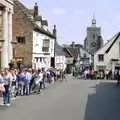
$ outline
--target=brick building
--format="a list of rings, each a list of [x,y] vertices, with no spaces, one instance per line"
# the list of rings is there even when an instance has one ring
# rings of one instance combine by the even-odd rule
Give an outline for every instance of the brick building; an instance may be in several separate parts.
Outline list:
[[[17,40],[18,43],[14,49],[14,53],[13,55],[16,60],[20,59],[26,67],[27,66],[33,66],[33,67],[37,66],[35,65],[44,67],[47,61],[47,66],[51,67],[53,64],[50,62],[54,62],[54,49],[55,35],[48,30],[48,24],[47,20],[43,20],[42,16],[40,16],[38,12],[38,8],[37,3],[35,4],[34,9],[29,9],[24,6],[19,0],[13,0],[14,2],[14,6],[13,25],[13,40]]]

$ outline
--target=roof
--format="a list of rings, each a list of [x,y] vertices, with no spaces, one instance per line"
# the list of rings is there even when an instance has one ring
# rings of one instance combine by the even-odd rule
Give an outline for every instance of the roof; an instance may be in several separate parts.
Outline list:
[[[61,56],[65,56],[66,54],[63,47],[61,46],[57,43],[56,42],[55,49],[55,55]]]
[[[44,25],[48,26],[48,21],[46,20],[42,20],[42,25]]]
[[[45,31],[43,27],[39,27],[36,23],[35,19],[33,19],[33,17],[32,10],[27,8],[28,7],[26,7],[18,0],[13,0],[15,6],[19,7],[20,9],[26,17],[27,18],[30,23],[31,21],[31,24],[33,28],[33,30],[34,30],[47,35],[50,37],[55,38],[55,37],[48,29],[46,32],[46,29]],[[41,16],[38,16],[39,19],[41,19]]]
[[[35,21],[42,21],[42,16],[36,16],[35,19]]]
[[[79,47],[74,47],[68,46],[70,47],[66,47],[67,52],[73,57],[74,57],[76,60],[79,54],[80,54],[80,50]]]
[[[66,47],[64,47],[65,56],[68,57],[72,57],[71,53],[68,51]]]
[[[113,38],[108,41],[105,45],[96,52],[96,54],[103,54],[108,53],[114,44],[120,36],[120,32],[116,34],[115,34]]]

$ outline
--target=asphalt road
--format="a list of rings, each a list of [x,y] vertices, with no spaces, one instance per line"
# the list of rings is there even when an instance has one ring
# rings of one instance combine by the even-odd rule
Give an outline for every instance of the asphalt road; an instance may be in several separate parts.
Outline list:
[[[3,107],[0,107],[0,120],[120,120],[120,88],[115,86],[114,82],[100,81],[72,80],[70,77],[68,80],[51,88],[44,91],[43,90],[43,95],[35,95],[27,97],[23,97],[20,99],[13,102],[11,107],[7,108]]]

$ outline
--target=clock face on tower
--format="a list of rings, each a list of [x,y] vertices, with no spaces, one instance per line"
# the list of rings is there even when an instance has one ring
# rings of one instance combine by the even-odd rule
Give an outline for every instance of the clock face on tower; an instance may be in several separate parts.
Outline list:
[[[96,42],[92,42],[91,45],[91,47],[96,47]]]

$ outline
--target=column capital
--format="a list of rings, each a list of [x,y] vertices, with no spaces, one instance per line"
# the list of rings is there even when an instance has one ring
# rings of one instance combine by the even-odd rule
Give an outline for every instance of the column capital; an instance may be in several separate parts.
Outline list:
[[[13,15],[13,9],[6,7],[4,7],[4,12],[12,13]]]

